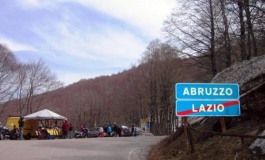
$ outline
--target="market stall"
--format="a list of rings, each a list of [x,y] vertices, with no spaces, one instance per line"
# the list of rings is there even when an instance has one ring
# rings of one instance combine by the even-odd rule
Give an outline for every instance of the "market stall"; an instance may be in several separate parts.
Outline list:
[[[33,126],[30,128],[25,128],[25,130],[30,130],[30,132],[29,134],[34,137],[35,136],[40,139],[49,139],[62,136],[62,131],[60,123],[59,125],[60,120],[61,122],[67,120],[67,118],[63,116],[51,111],[47,109],[45,109],[31,114],[24,117],[25,121],[34,120],[39,122],[38,125],[39,126]]]

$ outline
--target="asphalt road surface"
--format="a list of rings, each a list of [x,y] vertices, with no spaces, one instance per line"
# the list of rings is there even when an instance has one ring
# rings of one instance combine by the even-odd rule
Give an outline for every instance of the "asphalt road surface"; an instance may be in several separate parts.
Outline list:
[[[112,137],[96,138],[74,139],[66,139],[44,140],[0,140],[0,159],[3,160],[142,160],[146,159],[147,153],[151,146],[157,143],[165,137],[161,136],[139,136],[135,137]]]

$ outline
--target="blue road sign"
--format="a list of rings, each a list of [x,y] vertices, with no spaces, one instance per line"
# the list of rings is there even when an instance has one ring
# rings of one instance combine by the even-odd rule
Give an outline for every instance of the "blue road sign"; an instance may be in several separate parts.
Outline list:
[[[231,84],[209,83],[177,83],[175,87],[176,91],[176,115],[179,116],[240,116],[239,88],[238,84]]]
[[[238,99],[239,97],[239,86],[236,84],[228,84],[210,83],[177,83],[175,87],[176,89],[176,98],[179,99]]]
[[[237,100],[209,100],[205,101],[201,100],[195,100],[191,101],[187,100],[178,100],[176,104],[177,110],[176,114],[178,115],[176,116],[239,116],[240,114],[240,102]]]

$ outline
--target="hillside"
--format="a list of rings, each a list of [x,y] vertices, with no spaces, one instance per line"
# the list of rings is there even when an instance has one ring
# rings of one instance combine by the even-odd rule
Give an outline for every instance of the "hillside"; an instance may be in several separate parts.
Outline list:
[[[239,136],[248,135],[257,136],[264,132],[265,128],[265,103],[264,99],[265,95],[264,75],[265,67],[265,56],[259,56],[248,61],[244,61],[240,63],[237,63],[221,72],[213,78],[212,82],[217,83],[236,83],[240,85],[240,89],[241,97],[240,95],[241,107],[241,116],[237,117],[225,118],[226,122],[227,130],[224,134],[231,134],[236,135],[239,137],[224,136],[220,136],[220,122],[219,118],[207,118],[194,126],[192,126],[190,131],[194,144],[195,151],[192,155],[187,153],[185,137],[183,133],[183,129],[179,128],[175,133],[164,140],[156,146],[151,149],[149,156],[149,160],[169,160],[192,159],[213,159],[217,160],[244,159],[265,159],[265,151],[261,151],[265,146],[261,147],[257,146],[250,149],[250,145],[254,142],[255,138],[244,138],[244,142]]]
[[[98,125],[102,125],[110,121],[129,126],[132,124],[139,125],[140,121],[140,118],[146,118],[150,112],[149,101],[151,96],[149,92],[154,89],[149,88],[154,81],[156,81],[157,85],[158,94],[167,94],[167,99],[174,95],[174,85],[176,81],[185,81],[196,82],[203,81],[208,82],[210,76],[206,71],[195,66],[193,61],[189,60],[182,60],[177,58],[166,62],[160,62],[160,66],[157,70],[153,71],[153,67],[148,63],[144,63],[138,66],[133,67],[120,73],[109,76],[103,76],[92,79],[83,79],[78,82],[41,95],[34,96],[35,111],[47,108],[68,118],[71,123],[75,126],[79,126],[82,122],[91,127]],[[4,123],[9,115],[14,115],[17,111],[17,101],[13,101],[9,103],[7,108],[0,118],[0,122]],[[174,99],[169,99],[170,104],[166,106],[168,107],[166,114],[174,109]],[[152,72],[156,72],[157,76],[152,75]],[[186,74],[188,68],[190,74]],[[174,116],[172,113],[172,120],[174,120]],[[163,92],[161,87],[165,88]],[[161,99],[158,96],[157,99]],[[161,110],[159,107],[157,110]]]

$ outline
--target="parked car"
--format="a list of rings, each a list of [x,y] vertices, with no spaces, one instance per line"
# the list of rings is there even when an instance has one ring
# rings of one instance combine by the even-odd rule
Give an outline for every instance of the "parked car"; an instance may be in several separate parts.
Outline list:
[[[131,132],[128,126],[121,126],[121,136],[131,136]]]
[[[0,121],[0,140],[2,140],[6,138],[9,138],[9,131],[7,127],[6,129],[5,125],[4,127]]]
[[[143,134],[143,130],[141,128],[137,127],[135,127],[136,133],[135,131],[136,135],[136,136],[141,135]]]
[[[89,132],[89,136],[92,137],[99,137],[100,135],[100,130],[103,130],[103,127],[95,127],[94,129]]]

